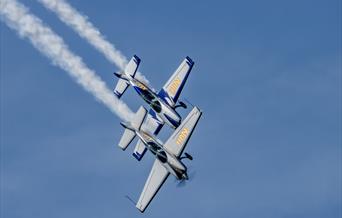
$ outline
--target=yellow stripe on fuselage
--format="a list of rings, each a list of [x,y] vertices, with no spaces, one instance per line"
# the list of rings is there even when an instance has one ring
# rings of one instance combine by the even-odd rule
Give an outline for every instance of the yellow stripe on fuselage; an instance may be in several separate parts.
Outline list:
[[[136,86],[143,90],[147,90],[147,87],[143,84],[139,82],[136,82]]]

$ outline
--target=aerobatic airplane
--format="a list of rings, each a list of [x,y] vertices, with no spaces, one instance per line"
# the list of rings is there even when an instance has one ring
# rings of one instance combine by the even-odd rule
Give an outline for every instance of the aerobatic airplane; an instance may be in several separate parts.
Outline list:
[[[119,147],[124,151],[137,135],[146,147],[156,158],[151,171],[140,196],[136,206],[143,213],[167,178],[170,173],[178,180],[188,180],[187,168],[181,160],[185,158],[192,160],[192,156],[185,152],[183,157],[180,157],[191,136],[202,114],[202,112],[195,106],[179,127],[174,132],[168,140],[164,144],[148,132],[141,129],[142,124],[147,114],[147,111],[142,105],[136,114],[134,119],[129,123],[120,123],[125,129],[124,133],[119,143]]]
[[[156,93],[149,87],[141,81],[134,77],[141,61],[138,56],[134,55],[125,68],[124,72],[115,73],[113,74],[120,78],[114,90],[115,95],[120,98],[129,86],[132,85],[136,91],[151,108],[143,125],[142,129],[146,130],[155,135],[157,135],[165,123],[175,129],[181,124],[181,118],[175,109],[178,107],[186,108],[187,107],[184,103],[180,101],[177,103],[178,99],[194,64],[194,62],[188,57],[186,57],[160,91]],[[138,142],[133,153],[133,155],[139,162],[147,150],[141,141]]]

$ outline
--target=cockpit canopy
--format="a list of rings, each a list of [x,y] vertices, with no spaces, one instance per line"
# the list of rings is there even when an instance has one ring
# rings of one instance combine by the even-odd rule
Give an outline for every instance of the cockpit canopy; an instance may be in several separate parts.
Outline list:
[[[150,141],[146,143],[150,146],[151,149],[151,152],[156,155],[159,160],[163,163],[167,162],[167,156],[164,150],[156,143],[152,141]]]
[[[159,145],[156,143],[152,141],[151,141],[146,144],[150,145],[152,150],[156,152],[161,149]]]
[[[151,107],[158,113],[159,113],[163,110],[162,109],[160,102],[158,100],[154,100],[153,102],[152,100]]]
[[[153,109],[154,110],[158,113],[160,113],[162,109],[161,105],[157,98],[149,91],[151,90],[143,89],[138,90],[140,91],[142,96],[150,105]]]
[[[165,152],[166,151],[161,151],[157,153],[157,157],[162,163],[166,163],[167,161],[167,156]]]

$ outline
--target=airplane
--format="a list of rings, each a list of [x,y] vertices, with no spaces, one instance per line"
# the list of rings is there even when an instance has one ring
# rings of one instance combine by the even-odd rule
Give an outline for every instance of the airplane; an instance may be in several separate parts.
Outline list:
[[[202,112],[195,106],[182,123],[173,133],[165,143],[162,143],[159,139],[155,138],[152,134],[141,129],[142,124],[148,111],[142,106],[141,106],[132,121],[128,123],[121,122],[121,125],[125,128],[124,133],[118,145],[122,150],[126,149],[137,135],[146,147],[155,157],[154,163],[139,199],[136,204],[136,208],[143,213],[168,177],[171,173],[176,179],[181,181],[188,180],[187,168],[181,160],[184,159],[188,159],[193,160],[192,156],[185,152],[183,157],[181,156],[202,114]]]
[[[138,56],[134,55],[125,68],[123,72],[114,73],[119,79],[119,80],[114,90],[114,94],[119,98],[123,95],[127,88],[131,85],[147,104],[151,107],[142,129],[146,130],[156,135],[157,135],[165,123],[175,129],[181,124],[181,118],[175,109],[179,107],[187,108],[186,104],[182,101],[178,101],[181,92],[193,67],[194,63],[189,57],[186,57],[180,65],[166,83],[161,90],[157,93],[151,88],[146,85],[143,81],[138,80],[135,76],[141,60]],[[133,155],[139,162],[147,150],[141,141],[139,141],[136,146]]]

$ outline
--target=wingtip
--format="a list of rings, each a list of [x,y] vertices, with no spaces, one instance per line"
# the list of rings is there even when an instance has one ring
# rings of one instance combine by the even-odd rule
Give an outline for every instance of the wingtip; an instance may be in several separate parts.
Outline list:
[[[141,61],[141,59],[136,55],[133,56],[133,57],[136,63],[139,64]]]
[[[122,94],[118,92],[115,90],[114,89],[114,93],[117,98],[120,99],[120,98],[122,95]]]
[[[120,72],[113,72],[113,75],[119,78],[120,78],[121,74]]]
[[[187,55],[186,59],[188,63],[190,66],[194,65],[194,61],[188,56]]]
[[[136,153],[131,154],[139,161],[142,159],[142,155],[139,154],[135,152]]]
[[[136,207],[139,211],[140,213],[144,213],[145,211],[145,209],[141,210],[140,208]]]
[[[200,107],[194,106],[194,107],[193,111],[194,109],[197,113],[201,113],[202,115],[203,111],[199,108]]]

